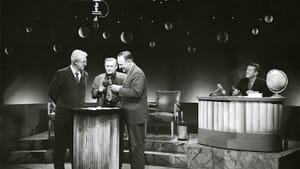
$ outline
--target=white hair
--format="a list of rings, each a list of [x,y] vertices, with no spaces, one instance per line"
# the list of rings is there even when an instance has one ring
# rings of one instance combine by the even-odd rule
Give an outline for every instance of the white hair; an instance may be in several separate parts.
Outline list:
[[[73,63],[82,58],[86,58],[88,55],[85,51],[77,49],[73,50],[73,51],[71,55],[71,63]]]

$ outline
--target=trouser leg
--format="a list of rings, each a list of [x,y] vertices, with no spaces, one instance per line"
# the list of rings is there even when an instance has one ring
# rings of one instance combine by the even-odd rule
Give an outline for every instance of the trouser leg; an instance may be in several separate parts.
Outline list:
[[[66,150],[68,148],[70,148],[70,157],[72,157],[72,137],[72,118],[68,111],[61,111],[57,110],[56,114],[54,127],[55,131],[54,148],[53,158],[54,162],[54,168],[57,169],[62,169],[66,168],[64,166]]]
[[[130,148],[130,159],[131,169],[144,169],[145,167],[144,145],[145,133],[145,127],[144,123],[140,124],[130,124],[130,123],[126,126],[128,127],[128,131],[130,144],[129,150]]]

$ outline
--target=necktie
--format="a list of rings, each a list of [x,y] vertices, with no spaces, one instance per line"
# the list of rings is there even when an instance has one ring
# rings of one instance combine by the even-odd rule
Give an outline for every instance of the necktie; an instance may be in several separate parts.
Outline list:
[[[81,82],[80,81],[79,76],[79,72],[76,72],[75,75],[77,83]]]
[[[251,89],[253,85],[253,83],[254,82],[250,81],[248,83],[248,89]]]

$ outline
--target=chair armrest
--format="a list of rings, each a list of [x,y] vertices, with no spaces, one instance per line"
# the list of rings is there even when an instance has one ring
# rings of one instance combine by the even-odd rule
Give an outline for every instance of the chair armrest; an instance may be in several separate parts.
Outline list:
[[[179,113],[179,112],[183,111],[181,109],[181,107],[180,103],[174,103],[174,118],[175,122],[177,122]]]
[[[156,105],[158,104],[154,103],[148,103],[148,107],[149,113],[154,113],[156,110]]]
[[[180,103],[175,103],[174,106],[174,113],[177,112],[183,111],[181,109],[181,107]]]
[[[156,110],[156,108],[148,108],[149,112],[150,113],[154,113]]]
[[[157,104],[155,103],[149,102],[148,105],[150,107],[156,107]]]

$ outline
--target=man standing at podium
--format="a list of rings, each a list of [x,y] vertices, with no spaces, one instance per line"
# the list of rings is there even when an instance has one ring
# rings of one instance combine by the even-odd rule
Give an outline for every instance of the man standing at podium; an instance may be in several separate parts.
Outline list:
[[[145,121],[148,120],[148,105],[147,101],[146,80],[144,72],[135,64],[131,52],[127,51],[123,51],[118,54],[117,59],[119,66],[123,71],[127,73],[127,77],[123,85],[112,85],[112,92],[118,92],[121,98],[121,107],[125,110],[127,126],[129,136],[130,146],[130,159],[131,169],[144,169],[145,165],[144,149],[145,129]]]
[[[104,60],[105,64],[104,62],[105,73],[102,73],[96,76],[93,82],[92,87],[92,98],[97,99],[97,104],[98,106],[109,107],[116,107],[114,106],[120,107],[120,104],[119,106],[121,100],[118,94],[111,91],[111,85],[113,84],[122,85],[125,80],[126,76],[126,74],[119,72],[116,71],[118,67],[116,58],[110,57],[109,57]]]
[[[265,80],[259,77],[258,76],[259,71],[260,69],[260,65],[256,63],[252,63],[248,64],[245,74],[245,78],[241,79],[237,86],[235,87],[233,87],[232,95],[234,96],[241,95],[246,96],[250,93],[253,92],[257,92],[262,93],[262,94],[264,97],[269,96],[272,94],[268,89]]]
[[[64,169],[64,162],[66,150],[68,147],[70,151],[70,158],[72,163],[73,153],[73,139],[72,135],[73,129],[73,116],[70,112],[70,109],[74,107],[83,106],[85,99],[85,92],[87,84],[88,73],[84,69],[87,64],[87,53],[81,50],[76,49],[72,52],[71,57],[71,65],[61,69],[57,70],[50,84],[48,93],[52,101],[55,103],[56,107],[55,119],[54,128],[55,128],[54,151],[53,157],[54,161],[54,169]]]

